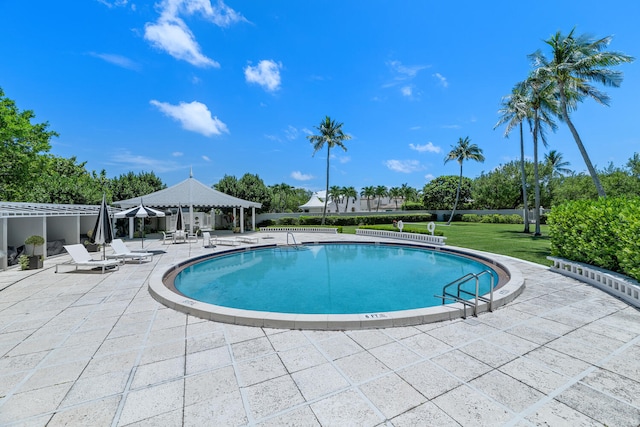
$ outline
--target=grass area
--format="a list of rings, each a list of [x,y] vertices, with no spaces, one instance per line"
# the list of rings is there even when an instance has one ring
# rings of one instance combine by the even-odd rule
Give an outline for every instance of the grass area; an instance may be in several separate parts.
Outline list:
[[[550,240],[548,236],[548,227],[543,225],[541,228],[542,236],[534,237],[533,233],[529,234],[523,233],[524,224],[497,224],[475,223],[455,222],[448,226],[443,223],[436,223],[436,230],[443,232],[447,245],[456,246],[506,255],[544,265],[552,265],[546,258],[550,253]],[[343,228],[343,233],[355,234],[356,225]],[[412,225],[423,225],[426,229],[426,223],[412,223]],[[531,231],[535,231],[535,226],[531,224]]]

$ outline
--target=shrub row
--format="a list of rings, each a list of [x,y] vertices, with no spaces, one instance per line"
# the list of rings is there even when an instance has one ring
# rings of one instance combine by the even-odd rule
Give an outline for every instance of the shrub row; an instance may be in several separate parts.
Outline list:
[[[359,216],[327,216],[325,219],[325,225],[332,226],[353,226],[364,225],[391,224],[393,220],[407,222],[420,222],[435,221],[436,216],[432,214],[401,214],[397,215],[381,215]],[[302,216],[298,217],[284,217],[277,220],[266,220],[257,225],[260,227],[275,226],[316,226],[321,224],[322,216]]]
[[[510,224],[523,224],[523,219],[521,215],[515,214],[508,215],[494,214],[479,215],[477,214],[465,214],[461,217],[463,222],[489,223]]]
[[[640,199],[612,198],[601,198],[597,200],[582,200],[569,202],[553,208],[548,219],[552,255],[597,266],[609,270],[621,273],[640,280],[640,210]]]

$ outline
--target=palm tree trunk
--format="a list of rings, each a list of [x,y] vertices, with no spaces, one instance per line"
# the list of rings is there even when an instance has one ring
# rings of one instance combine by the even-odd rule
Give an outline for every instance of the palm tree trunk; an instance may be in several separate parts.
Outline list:
[[[462,174],[462,162],[460,162],[460,177],[459,182],[456,193],[456,197],[451,215],[446,225],[450,225],[453,219],[454,214],[456,210],[459,199],[463,175]]]
[[[327,152],[327,161],[326,180],[325,195],[324,200],[323,217],[322,215],[321,225],[325,225],[325,221],[327,206],[329,191],[329,173],[330,169],[329,165],[330,153],[330,144],[327,144],[328,149]]]
[[[587,152],[575,127],[569,117],[567,109],[566,96],[564,92],[564,85],[560,83],[559,88],[561,99],[562,114],[572,134],[594,183],[599,197],[606,197],[605,191],[601,184],[600,180]]]
[[[524,221],[524,233],[530,233],[529,217],[528,204],[526,184],[525,165],[524,151],[523,128],[522,122],[520,122],[520,143],[521,159],[520,163],[521,169],[522,189],[523,197]]]
[[[538,116],[536,111],[534,119],[534,131],[533,135],[534,155],[534,164],[535,196],[535,209],[534,213],[535,223],[535,229],[534,236],[541,236],[540,225],[540,187],[538,165],[538,141],[539,123]]]

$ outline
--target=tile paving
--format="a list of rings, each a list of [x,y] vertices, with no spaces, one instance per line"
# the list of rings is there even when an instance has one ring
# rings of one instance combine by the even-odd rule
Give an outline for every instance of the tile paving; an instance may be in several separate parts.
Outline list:
[[[509,259],[526,277],[526,289],[514,302],[492,313],[441,323],[385,329],[350,331],[308,331],[247,327],[204,320],[163,307],[146,290],[150,275],[181,260],[224,248],[206,249],[195,243],[163,245],[161,240],[146,239],[146,249],[157,252],[151,263],[129,264],[105,275],[64,267],[55,275],[54,264],[67,260],[66,256],[48,258],[42,271],[0,271],[0,425],[31,426],[83,425],[100,426],[184,425],[257,426],[333,426],[495,425],[514,426],[636,426],[640,425],[640,312],[606,293],[533,264]],[[330,239],[367,240],[356,236],[300,235],[298,241]],[[269,243],[284,240],[286,236],[272,233]],[[127,242],[132,250],[140,242]]]

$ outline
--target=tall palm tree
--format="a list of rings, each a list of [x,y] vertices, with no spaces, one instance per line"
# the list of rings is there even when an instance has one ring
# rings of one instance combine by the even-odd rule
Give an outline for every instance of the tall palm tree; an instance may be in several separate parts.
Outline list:
[[[314,150],[314,154],[325,146],[325,143],[327,145],[326,172],[326,188],[325,186],[326,196],[324,202],[323,214],[321,222],[321,226],[325,224],[326,213],[329,190],[330,153],[332,147],[337,146],[347,151],[344,141],[351,139],[350,135],[345,134],[342,129],[343,123],[337,123],[328,116],[326,116],[316,128],[320,133],[317,135],[312,135],[306,136],[313,145]]]
[[[345,207],[344,212],[347,212],[349,204],[349,201],[352,197],[354,200],[354,204],[358,194],[356,190],[353,186],[348,186],[350,187],[343,187],[342,189],[342,193],[346,199],[346,203]]]
[[[514,86],[510,95],[508,95],[502,98],[502,107],[499,111],[501,117],[494,127],[494,129],[506,123],[506,128],[504,134],[506,139],[515,126],[519,126],[520,140],[520,166],[524,216],[524,233],[530,233],[530,228],[529,213],[527,193],[527,186],[525,168],[524,141],[523,134],[523,121],[530,118],[530,110],[526,96],[526,86],[521,82]]]
[[[586,96],[603,105],[609,105],[609,98],[607,94],[596,89],[590,82],[598,82],[606,86],[619,87],[623,77],[622,72],[610,68],[619,64],[632,62],[635,58],[621,53],[605,50],[612,40],[611,36],[595,40],[587,35],[574,35],[575,27],[565,36],[558,32],[544,42],[551,48],[552,58],[549,59],[539,50],[530,55],[535,68],[534,72],[543,78],[555,84],[560,103],[560,109],[559,114],[566,123],[570,130],[596,187],[599,196],[604,197],[606,195],[584,145],[570,117],[569,112],[575,109],[578,101],[582,101]]]
[[[550,116],[558,112],[558,105],[554,96],[555,86],[552,82],[540,78],[533,72],[524,83],[527,88],[527,99],[533,115],[533,137],[534,159],[534,187],[535,195],[534,199],[535,207],[534,211],[535,225],[534,236],[540,236],[540,183],[538,153],[538,138],[540,138],[546,147],[546,137],[544,131],[544,125],[549,126],[554,132],[557,126]]]
[[[396,208],[397,211],[398,209],[398,199],[402,199],[402,191],[400,187],[391,187],[389,190],[388,195],[389,193],[390,198],[394,200]]]
[[[453,208],[452,213],[446,225],[450,225],[454,215],[459,199],[463,175],[462,176],[463,166],[463,162],[466,160],[473,160],[481,162],[484,162],[484,157],[480,148],[475,144],[471,144],[470,139],[467,137],[463,138],[459,138],[457,144],[452,146],[452,149],[445,158],[445,164],[451,160],[456,160],[460,166],[460,174],[459,183],[457,187],[455,202]]]
[[[371,210],[370,200],[376,196],[375,191],[375,187],[373,186],[367,186],[362,189],[361,194],[360,192],[361,197],[365,197],[367,201],[367,206],[369,213]]]
[[[381,186],[375,186],[375,196],[377,197],[378,201],[376,208],[376,213],[379,209],[381,200],[382,197],[386,197],[388,194],[388,190],[386,186],[379,185]]]

